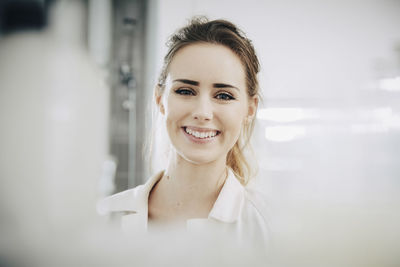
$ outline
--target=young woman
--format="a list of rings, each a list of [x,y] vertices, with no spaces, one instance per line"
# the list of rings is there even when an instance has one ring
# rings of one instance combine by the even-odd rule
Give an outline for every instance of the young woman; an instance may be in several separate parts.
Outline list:
[[[209,21],[204,18],[196,18],[191,21],[189,25],[181,29],[170,38],[168,52],[164,60],[164,66],[155,90],[155,101],[159,112],[163,117],[171,146],[166,169],[150,178],[145,184],[109,197],[99,204],[100,213],[123,212],[122,227],[128,231],[145,230],[157,225],[171,225],[189,229],[203,228],[208,226],[225,231],[230,231],[240,238],[268,238],[267,226],[262,202],[255,192],[245,187],[252,173],[244,153],[253,129],[259,98],[257,74],[259,70],[259,63],[251,42],[234,24],[224,20]]]

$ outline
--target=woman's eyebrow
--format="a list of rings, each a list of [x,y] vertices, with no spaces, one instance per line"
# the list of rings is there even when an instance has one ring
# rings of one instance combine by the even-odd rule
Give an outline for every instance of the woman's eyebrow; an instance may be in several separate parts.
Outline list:
[[[215,83],[214,82],[213,87],[218,88],[233,88],[237,90],[239,90],[238,88],[234,86],[229,84],[219,83]]]
[[[176,79],[172,81],[175,82],[179,82],[192,85],[195,86],[199,86],[200,83],[197,81],[195,81],[187,79]],[[223,83],[214,83],[213,86],[215,88],[233,88],[237,90],[239,90],[238,88],[232,85]]]
[[[181,82],[183,83],[192,85],[197,86],[199,85],[199,82],[191,80],[185,79],[175,79],[177,80],[173,80],[173,82]]]

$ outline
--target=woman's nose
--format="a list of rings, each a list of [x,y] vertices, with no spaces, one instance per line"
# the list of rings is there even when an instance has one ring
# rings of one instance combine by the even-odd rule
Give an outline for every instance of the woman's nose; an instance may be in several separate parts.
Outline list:
[[[212,119],[213,117],[213,111],[212,104],[208,98],[207,100],[204,96],[203,98],[199,98],[197,102],[196,101],[195,106],[193,110],[193,118],[197,120],[204,121],[208,121]]]

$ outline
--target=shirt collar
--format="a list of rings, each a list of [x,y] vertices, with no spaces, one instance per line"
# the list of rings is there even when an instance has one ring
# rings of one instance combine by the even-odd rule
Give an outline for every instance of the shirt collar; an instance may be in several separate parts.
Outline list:
[[[160,180],[163,175],[164,171],[161,171],[154,175],[144,184],[135,188],[111,196],[100,202],[97,208],[99,213],[103,214],[111,212],[123,212],[126,214],[136,213],[147,218],[148,214],[148,199],[150,192],[156,183]],[[241,210],[244,197],[244,188],[237,179],[231,170],[228,168],[228,175],[216,201],[213,206],[207,218],[209,218],[228,223],[235,222],[239,217]]]
[[[210,212],[208,217],[218,220],[223,222],[230,223],[237,221],[239,217],[241,210],[244,197],[244,187],[240,183],[233,173],[231,169],[228,169],[228,176],[223,186],[219,195]]]
[[[144,184],[128,190],[115,194],[104,199],[99,202],[97,206],[97,210],[99,214],[106,214],[112,212],[122,212],[126,214],[139,213],[147,216],[148,198],[150,192],[156,183],[160,180],[163,175],[163,170],[154,175]]]

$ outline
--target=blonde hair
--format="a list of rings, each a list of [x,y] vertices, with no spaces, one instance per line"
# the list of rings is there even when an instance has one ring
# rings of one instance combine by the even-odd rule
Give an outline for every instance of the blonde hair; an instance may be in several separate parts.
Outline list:
[[[225,20],[214,20],[210,21],[204,17],[194,17],[187,26],[180,29],[170,37],[167,43],[168,51],[164,59],[163,67],[160,75],[158,79],[158,84],[155,89],[159,95],[163,94],[170,64],[175,54],[182,48],[194,43],[205,42],[215,44],[219,44],[229,48],[239,57],[245,69],[247,92],[249,98],[257,97],[260,98],[258,80],[257,75],[259,71],[260,65],[253,46],[251,42],[240,29],[230,22]],[[237,178],[243,185],[247,184],[252,175],[252,167],[247,160],[243,150],[247,147],[250,148],[249,141],[254,128],[255,120],[255,115],[252,120],[245,123],[239,138],[231,150],[228,152],[226,164],[234,173]]]

